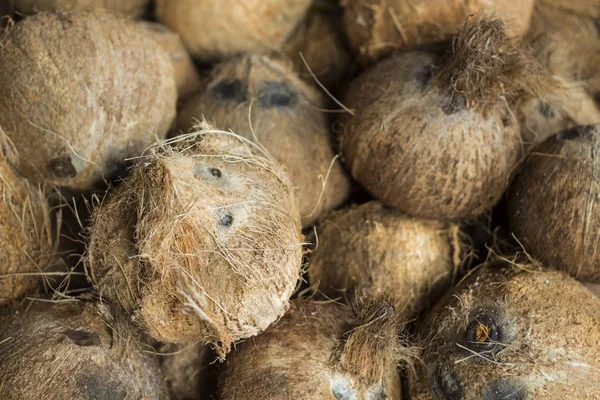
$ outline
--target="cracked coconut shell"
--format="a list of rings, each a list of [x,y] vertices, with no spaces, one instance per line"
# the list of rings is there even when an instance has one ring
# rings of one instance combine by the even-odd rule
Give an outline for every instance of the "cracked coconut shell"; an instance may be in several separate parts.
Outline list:
[[[309,277],[312,284],[318,284],[317,288],[330,298],[342,297],[351,300],[365,292],[372,295],[387,293],[392,297],[396,308],[407,313],[409,318],[431,305],[450,283],[460,263],[460,250],[459,227],[453,224],[409,217],[378,202],[372,202],[331,213],[320,224],[317,229],[318,245],[310,257]]]
[[[223,355],[234,341],[258,334],[284,314],[301,273],[302,241],[300,220],[289,179],[280,166],[250,142],[229,132],[217,131],[205,125],[203,130],[155,145],[132,171],[129,176],[94,213],[88,249],[87,270],[102,298],[125,309],[154,339],[174,343],[195,341],[213,344]]]
[[[522,399],[533,400],[592,399],[600,397],[600,299],[593,297],[585,287],[562,272],[537,271],[532,265],[523,265],[519,269],[484,267],[476,271],[443,299],[422,324],[420,331],[424,348],[421,358],[424,364],[417,364],[417,373],[409,375],[410,400],[456,399],[471,400]]]
[[[281,48],[296,26],[304,17],[311,3],[311,0],[248,0],[244,1],[232,0],[180,0],[176,2],[168,0],[157,0],[155,12],[158,20],[171,29],[179,33],[184,43],[192,56],[206,62],[215,62],[242,53],[259,53],[266,54]]]
[[[455,39],[451,52],[440,57],[432,53],[413,52],[386,59],[356,78],[351,84],[342,102],[353,111],[354,115],[346,114],[341,119],[340,151],[344,162],[354,178],[374,196],[386,204],[415,217],[451,220],[472,219],[491,208],[500,198],[507,187],[521,151],[519,128],[510,107],[517,95],[530,89],[532,63],[520,48],[513,45],[503,31],[499,20],[484,20],[467,26]]]
[[[397,368],[403,357],[403,352],[398,338],[401,326],[401,319],[389,302],[381,300],[360,302],[355,310],[332,302],[327,303],[302,300],[296,300],[286,315],[274,326],[262,334],[244,342],[228,357],[221,379],[221,400],[285,399],[308,400],[319,399],[328,400],[351,399],[400,399],[401,391],[400,377]]]
[[[14,0],[15,9],[21,14],[30,15],[38,12],[53,11],[90,11],[100,8],[104,8],[109,10],[126,14],[133,17],[141,17],[147,10],[150,0]]]
[[[0,243],[2,247],[0,258],[0,305],[17,298],[36,287],[45,268],[53,264],[56,247],[56,238],[53,232],[57,228],[51,221],[49,206],[42,190],[32,185],[17,172],[15,168],[18,161],[18,156],[11,143],[0,127]]]
[[[580,280],[600,282],[600,235],[600,216],[595,208],[600,197],[600,182],[598,178],[600,171],[600,124],[569,129],[547,139],[533,149],[522,165],[511,186],[508,201],[508,215],[511,228],[523,245],[538,259],[549,266],[561,269]]]
[[[5,400],[68,399],[167,399],[166,388],[162,385],[159,366],[150,355],[142,350],[126,320],[115,319],[108,314],[105,306],[66,301],[52,304],[41,301],[4,310],[0,315],[0,383],[0,397]]]
[[[98,10],[94,12],[66,12],[40,13],[22,20],[9,32],[0,51],[0,124],[14,143],[20,155],[20,170],[28,178],[36,182],[47,181],[55,185],[83,191],[108,178],[129,157],[137,156],[158,137],[164,136],[175,116],[176,89],[168,54],[134,22],[110,12]]]
[[[457,34],[470,17],[496,17],[501,19],[507,27],[507,34],[512,37],[521,37],[527,32],[534,4],[533,0],[386,0],[343,0],[345,29],[351,45],[362,64],[367,64],[378,60],[397,50],[405,50],[430,45],[448,39]]]
[[[285,167],[296,189],[296,197],[304,226],[310,226],[325,212],[341,204],[349,192],[349,183],[338,161],[332,164],[334,156],[330,143],[327,116],[320,110],[326,107],[324,99],[316,89],[301,81],[286,64],[268,57],[251,55],[232,59],[217,66],[205,80],[199,93],[188,100],[180,110],[177,127],[185,132],[193,125],[195,120],[204,118],[224,129],[230,129],[242,136],[261,144],[279,162]],[[329,175],[324,190],[323,177]]]

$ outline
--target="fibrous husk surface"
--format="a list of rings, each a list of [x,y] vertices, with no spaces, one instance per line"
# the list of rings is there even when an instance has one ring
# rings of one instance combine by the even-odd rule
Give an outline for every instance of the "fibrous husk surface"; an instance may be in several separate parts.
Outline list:
[[[468,24],[455,39],[451,51],[441,56],[431,53],[413,52],[386,59],[356,78],[350,85],[342,102],[355,113],[345,114],[341,121],[340,150],[345,163],[355,179],[382,202],[415,217],[455,220],[475,218],[493,206],[501,198],[521,152],[519,127],[511,108],[517,98],[524,92],[534,92],[542,84],[532,75],[538,66],[502,32],[502,22],[495,20],[482,20]]]
[[[143,351],[126,319],[111,316],[105,306],[70,302],[56,303],[38,302],[30,305],[13,306],[3,311],[0,320],[2,331],[0,335],[0,396],[5,400],[66,399],[167,399],[166,389],[163,385],[157,363],[148,353]]]
[[[354,51],[363,64],[371,63],[384,57],[396,50],[409,50],[419,46],[430,45],[450,38],[460,32],[462,26],[471,17],[497,17],[504,22],[508,35],[512,37],[521,37],[527,32],[534,4],[534,0],[504,0],[500,1],[478,0],[353,0],[344,0],[344,23],[347,34]]]
[[[86,190],[109,176],[129,157],[138,155],[158,137],[164,136],[175,115],[176,89],[169,55],[134,22],[114,13],[98,10],[94,12],[64,12],[40,13],[22,20],[8,34],[0,50],[0,123],[15,145],[20,155],[20,169],[24,175],[35,182],[43,181],[77,190]]]
[[[257,337],[243,342],[228,358],[221,380],[221,396],[222,400],[279,399],[322,399],[326,400],[349,399],[400,399],[401,389],[398,367],[407,354],[399,339],[403,320],[389,302],[379,299],[362,301],[355,309],[334,303],[322,303],[305,300],[294,301],[290,310],[276,325]]]
[[[327,116],[322,110],[326,103],[316,89],[301,81],[286,63],[269,57],[252,55],[232,59],[218,65],[204,81],[201,90],[184,104],[178,116],[178,128],[187,131],[197,119],[205,118],[223,129],[231,129],[238,134],[262,146],[285,167],[294,185],[303,224],[307,226],[312,224],[325,212],[341,204],[349,192],[349,182],[335,157],[330,144]]]
[[[254,53],[265,54],[281,48],[298,23],[303,19],[311,3],[311,0],[252,0],[248,1],[228,0],[181,0],[174,3],[169,0],[156,0],[156,14],[159,21],[180,34],[185,45],[193,56],[203,61],[212,62],[225,59],[240,53]]]
[[[535,257],[549,266],[561,269],[579,279],[589,281],[600,281],[600,256],[597,249],[600,244],[599,228],[600,222],[596,207],[600,193],[598,178],[600,158],[600,125],[591,125],[569,129],[551,137],[533,148],[521,167],[512,184],[508,200],[508,215],[511,228],[522,243]]]
[[[599,362],[600,358],[600,299],[593,297],[585,287],[562,272],[540,270],[528,264],[512,269],[506,265],[481,268],[461,283],[455,291],[448,294],[422,324],[421,331],[424,349],[422,356],[423,364],[409,378],[410,400],[447,399],[481,400],[508,399],[548,400],[570,398],[576,399],[595,398],[600,396]]]
[[[195,341],[214,344],[223,355],[233,341],[256,335],[278,319],[287,309],[289,300],[301,272],[302,240],[300,221],[289,179],[280,166],[250,142],[229,132],[217,131],[203,124],[204,129],[154,146],[130,175],[98,208],[93,217],[86,267],[101,296],[131,313],[136,321],[156,339],[174,343]]]
[[[146,11],[150,2],[149,0],[14,0],[14,6],[19,13],[30,15],[38,12],[51,11],[91,11],[97,9],[102,8],[117,12],[124,13],[133,17],[141,17]]]
[[[58,227],[52,223],[49,208],[43,190],[31,184],[16,171],[18,156],[11,143],[0,127],[0,241],[2,248],[0,259],[0,304],[16,299],[34,288],[40,280],[44,270],[55,261],[56,238],[54,233]]]
[[[459,227],[455,224],[409,217],[378,202],[374,201],[365,204],[334,212],[327,216],[317,228],[318,245],[310,257],[309,275],[311,283],[318,284],[318,289],[331,298],[341,297],[351,301],[358,295],[365,293],[373,295],[388,293],[393,298],[395,307],[405,311],[408,317],[414,316],[432,303],[451,282],[460,264],[461,242],[459,235]]]

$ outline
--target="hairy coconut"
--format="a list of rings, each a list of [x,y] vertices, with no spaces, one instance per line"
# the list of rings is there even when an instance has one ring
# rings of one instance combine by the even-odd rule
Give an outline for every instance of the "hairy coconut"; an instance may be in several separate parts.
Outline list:
[[[600,215],[594,210],[600,195],[600,182],[597,177],[600,170],[600,124],[569,129],[549,138],[532,149],[530,154],[521,167],[512,184],[508,200],[508,215],[511,228],[525,247],[539,260],[550,266],[564,270],[576,278],[587,281],[600,281],[600,254],[598,250],[600,243]]]
[[[390,293],[397,309],[403,309],[411,318],[429,305],[449,284],[460,263],[460,250],[459,227],[453,224],[409,217],[378,202],[373,201],[362,205],[331,213],[319,224],[317,247],[311,255],[309,274],[311,283],[318,284],[318,289],[331,298],[343,297],[351,300],[358,294],[367,293],[371,294]]]
[[[304,300],[296,300],[289,311],[276,325],[257,337],[243,342],[228,358],[221,379],[221,400],[290,399],[302,400],[315,399],[331,400],[348,399],[400,399],[400,380],[397,367],[405,354],[398,339],[401,317],[389,302],[381,300],[362,302],[354,311],[348,307],[333,303],[321,303]]]
[[[600,394],[600,345],[600,299],[593,297],[584,286],[559,271],[543,272],[526,265],[522,269],[496,268],[481,268],[460,284],[454,293],[449,293],[423,323],[421,328],[424,350],[417,374],[409,376],[410,400],[444,399],[481,400],[509,399],[548,400],[597,398]]]
[[[196,341],[214,344],[223,355],[233,341],[255,335],[265,329],[285,312],[301,272],[302,240],[300,220],[289,179],[280,166],[249,141],[228,132],[223,132],[204,126],[204,130],[155,145],[126,179],[95,212],[91,229],[87,262],[88,271],[101,297],[121,306],[146,330],[156,339],[173,343]]]
[[[137,155],[158,137],[164,136],[175,116],[176,89],[168,54],[135,23],[113,13],[99,10],[95,12],[69,12],[39,13],[18,23],[10,31],[4,44],[0,49],[0,124],[14,143],[21,156],[20,170],[30,179],[38,183],[43,179],[54,184],[78,190],[85,190],[104,178],[108,178],[124,159]]]
[[[179,35],[161,24],[153,22],[144,21],[139,23],[145,28],[149,35],[169,53],[175,74],[175,79],[179,98],[185,97],[199,90],[200,88],[200,75],[183,44]]]
[[[0,316],[0,366],[0,397],[5,400],[50,399],[167,399],[166,391],[161,381],[160,371],[156,362],[142,349],[125,320],[111,317],[105,306],[70,302],[51,304],[44,301],[7,309]]]
[[[296,195],[303,224],[310,225],[322,214],[342,203],[349,192],[349,183],[338,162],[333,163],[334,156],[329,139],[327,117],[320,109],[325,107],[325,101],[318,91],[300,80],[286,64],[268,57],[251,55],[233,59],[218,65],[203,83],[201,91],[184,104],[178,116],[178,128],[186,131],[193,125],[195,120],[205,117],[223,129],[230,129],[246,138],[259,143],[278,161],[286,168],[297,190]]]
[[[38,12],[49,11],[79,11],[94,10],[99,8],[103,8],[114,11],[127,14],[134,17],[141,17],[147,10],[150,0],[13,0],[16,10],[22,14],[30,15]]]
[[[169,352],[161,356],[161,371],[171,400],[184,400],[208,398],[203,391],[203,379],[207,373],[210,363],[215,360],[210,358],[212,354],[209,348],[200,343],[185,343],[183,344],[166,346],[165,350]]]
[[[503,194],[521,151],[519,128],[511,110],[512,103],[523,90],[532,91],[537,85],[530,75],[535,66],[522,50],[510,42],[498,20],[485,20],[468,25],[454,41],[452,52],[439,57],[431,53],[413,52],[386,59],[358,77],[351,83],[343,101],[353,111],[353,115],[345,114],[341,121],[340,152],[353,177],[380,201],[416,217],[455,220],[476,217],[493,206]]]
[[[46,268],[50,266],[55,259],[56,239],[54,233],[58,227],[51,221],[49,208],[42,190],[28,183],[15,169],[18,162],[18,157],[11,143],[0,127],[0,242],[2,246],[2,251],[0,257],[0,305],[19,297],[35,287]]]
[[[527,33],[534,4],[534,0],[505,0],[499,1],[475,0],[344,0],[343,4],[345,8],[344,23],[347,34],[354,51],[362,63],[369,63],[385,57],[395,50],[406,50],[439,42],[448,39],[459,32],[462,26],[470,16],[487,17],[495,16],[503,20],[509,36],[519,37]]]
[[[281,48],[298,23],[303,19],[311,3],[311,0],[254,0],[241,2],[237,0],[180,0],[176,2],[168,0],[156,0],[156,15],[159,21],[180,34],[185,45],[193,56],[203,61],[215,61],[230,57],[239,53],[267,53]]]

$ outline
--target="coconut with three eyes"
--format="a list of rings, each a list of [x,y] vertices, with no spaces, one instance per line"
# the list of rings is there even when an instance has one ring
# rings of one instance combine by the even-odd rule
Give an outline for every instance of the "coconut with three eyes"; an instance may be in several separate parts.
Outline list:
[[[493,400],[508,399],[515,400],[594,399],[600,397],[600,300],[581,284],[561,271],[546,271],[527,264],[515,269],[505,265],[482,267],[466,279],[440,302],[422,324],[421,333],[425,348],[422,357],[423,363],[414,374],[409,375],[409,391],[411,400]]]

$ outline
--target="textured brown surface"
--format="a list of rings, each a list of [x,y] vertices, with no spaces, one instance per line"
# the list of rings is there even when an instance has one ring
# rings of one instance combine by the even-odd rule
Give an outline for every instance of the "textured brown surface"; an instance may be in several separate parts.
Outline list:
[[[150,38],[134,22],[110,12],[96,12],[71,12],[39,13],[16,24],[7,37],[0,51],[0,124],[14,143],[20,155],[20,171],[30,179],[39,182],[44,179],[53,184],[83,191],[112,174],[126,158],[139,155],[149,144],[166,133],[175,115],[176,87],[168,54]]]
[[[550,266],[564,270],[578,279],[590,281],[600,281],[600,253],[598,249],[600,242],[600,216],[595,208],[600,196],[600,182],[598,178],[600,158],[600,126],[592,125],[584,127],[573,128],[551,137],[532,149],[513,182],[509,197],[509,219],[511,228],[524,245],[537,258]]]
[[[543,272],[524,264],[519,270],[496,267],[482,268],[460,284],[454,293],[449,293],[423,323],[421,333],[425,348],[416,375],[411,375],[409,385],[410,399],[417,400],[450,399],[478,400],[517,399],[537,400],[586,399],[600,398],[600,300],[580,284],[562,272]]]
[[[175,2],[171,0],[156,0],[156,14],[159,21],[180,34],[185,45],[193,56],[204,61],[218,61],[240,53],[267,53],[280,48],[299,22],[301,21],[310,5],[311,0],[248,0],[244,1],[234,0],[179,0]]]
[[[177,128],[186,132],[193,124],[195,120],[204,118],[225,130],[231,129],[238,134],[261,144],[278,161],[285,167],[296,190],[296,195],[303,225],[310,226],[325,212],[341,204],[349,192],[349,184],[338,159],[332,167],[324,191],[322,177],[326,176],[334,157],[330,143],[327,116],[322,110],[325,106],[325,101],[318,91],[299,79],[286,63],[264,56],[244,56],[227,61],[217,66],[204,81],[200,92],[185,103],[179,113]]]
[[[167,399],[166,391],[161,381],[160,371],[154,359],[143,351],[131,335],[131,330],[125,322],[111,318],[104,306],[85,305],[71,302],[59,304],[37,303],[5,309],[0,317],[0,335],[0,398],[7,400],[28,400],[47,399],[51,400],[80,399],[112,400],[119,399]]]
[[[133,17],[139,17],[144,14],[151,0],[14,0],[15,9],[24,14],[33,14],[42,11],[78,11],[93,10],[99,8],[103,8],[114,11],[127,14]]]

